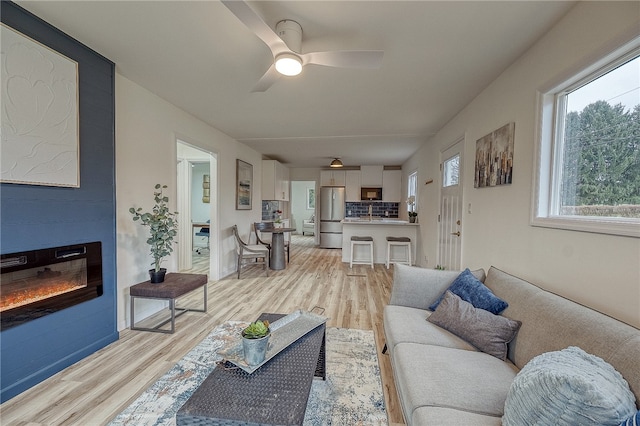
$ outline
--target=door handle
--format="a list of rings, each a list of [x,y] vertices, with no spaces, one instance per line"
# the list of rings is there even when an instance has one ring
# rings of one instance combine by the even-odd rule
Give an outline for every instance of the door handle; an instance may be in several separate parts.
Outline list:
[[[460,231],[456,231],[458,232],[451,233],[451,235],[454,235],[459,237],[461,235]]]

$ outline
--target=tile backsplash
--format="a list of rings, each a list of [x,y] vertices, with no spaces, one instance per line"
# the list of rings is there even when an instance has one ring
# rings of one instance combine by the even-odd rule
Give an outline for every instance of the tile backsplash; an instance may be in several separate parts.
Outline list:
[[[365,201],[361,202],[345,202],[345,213],[346,217],[355,217],[366,216],[368,215],[369,205],[373,205],[373,216],[382,217],[399,218],[399,207],[400,203],[392,202],[376,202]],[[262,200],[262,220],[273,220],[275,217],[275,211],[279,209],[284,210],[279,201]]]
[[[399,215],[399,203],[393,202],[346,202],[346,217],[354,217],[367,216],[369,213],[369,205],[373,206],[372,216],[397,218]]]
[[[275,219],[275,211],[280,208],[279,201],[262,200],[262,220],[271,220]]]

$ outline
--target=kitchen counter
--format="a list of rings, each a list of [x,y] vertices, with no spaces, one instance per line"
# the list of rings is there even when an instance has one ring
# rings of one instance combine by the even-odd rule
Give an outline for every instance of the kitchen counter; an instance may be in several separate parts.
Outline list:
[[[415,263],[415,251],[419,224],[406,221],[395,218],[373,218],[372,220],[363,217],[361,218],[347,218],[342,221],[343,227],[342,240],[342,261],[348,263],[350,259],[351,249],[350,240],[352,236],[371,236],[374,241],[374,263],[379,263],[384,264],[386,260],[387,243],[386,236],[401,237],[411,237],[412,255],[413,262]],[[360,259],[368,256],[368,251],[366,251],[366,247],[356,246],[356,258]]]

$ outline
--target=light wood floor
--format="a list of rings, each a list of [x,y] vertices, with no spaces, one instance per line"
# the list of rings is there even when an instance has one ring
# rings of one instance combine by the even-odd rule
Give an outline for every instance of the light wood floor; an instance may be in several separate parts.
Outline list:
[[[268,279],[261,267],[251,267],[242,272],[242,278],[238,280],[236,274],[208,285],[209,305],[207,313],[188,312],[176,320],[176,333],[172,335],[128,330],[121,331],[119,340],[23,393],[0,405],[0,424],[5,425],[98,425],[106,423],[127,406],[143,391],[170,368],[217,325],[227,320],[252,320],[262,312],[290,312],[296,309],[316,310],[323,307],[325,316],[329,317],[328,326],[374,330],[377,345],[388,417],[391,424],[403,422],[397,398],[388,357],[380,352],[384,344],[382,325],[382,309],[389,300],[393,269],[388,270],[377,264],[374,271],[369,266],[359,265],[350,270],[347,264],[341,263],[341,250],[320,249],[313,247],[313,237],[292,236],[291,262],[284,271],[270,271]],[[183,299],[179,305],[201,306],[202,290],[197,290]],[[192,272],[201,273],[207,262],[195,260]]]

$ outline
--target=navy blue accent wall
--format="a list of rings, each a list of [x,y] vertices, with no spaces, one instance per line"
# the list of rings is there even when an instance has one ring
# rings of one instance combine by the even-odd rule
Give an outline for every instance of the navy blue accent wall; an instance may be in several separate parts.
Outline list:
[[[0,249],[3,254],[20,251],[98,241],[102,242],[104,294],[100,297],[6,330],[0,333],[0,350],[1,402],[5,401],[101,348],[118,339],[116,319],[115,137],[114,64],[13,3],[2,0],[0,14],[3,23],[78,62],[79,68],[80,189],[10,184],[0,184]]]

